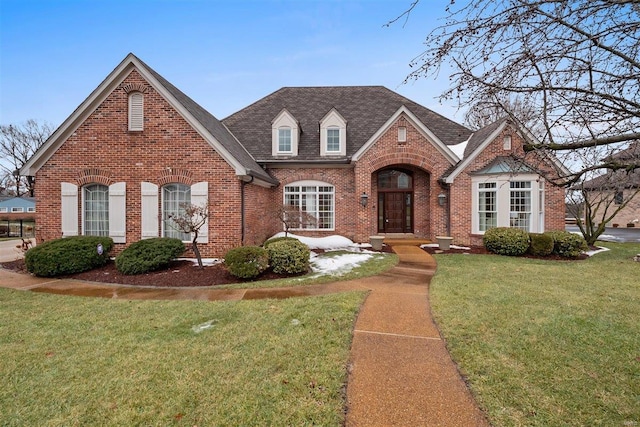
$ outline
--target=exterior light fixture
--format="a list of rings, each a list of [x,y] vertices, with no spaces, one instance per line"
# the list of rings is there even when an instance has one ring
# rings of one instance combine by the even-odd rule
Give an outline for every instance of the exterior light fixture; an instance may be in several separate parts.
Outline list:
[[[438,202],[440,206],[444,206],[447,197],[444,193],[440,193],[438,196]]]
[[[360,197],[360,203],[362,207],[366,207],[368,203],[368,200],[369,196],[365,193],[367,192],[363,192],[361,196]]]

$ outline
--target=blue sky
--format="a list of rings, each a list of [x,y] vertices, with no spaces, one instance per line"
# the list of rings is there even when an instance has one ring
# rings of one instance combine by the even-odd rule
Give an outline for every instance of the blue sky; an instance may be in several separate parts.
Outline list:
[[[214,115],[221,119],[284,86],[382,85],[461,123],[463,114],[452,105],[441,105],[435,98],[448,85],[448,76],[403,84],[403,80],[410,72],[409,61],[423,51],[422,42],[429,30],[438,24],[448,0],[423,0],[412,13],[410,19],[385,28],[386,23],[408,8],[412,0],[300,0],[296,1],[118,0],[0,0],[0,124],[15,124],[34,118],[59,126],[120,62],[129,52],[133,53]]]

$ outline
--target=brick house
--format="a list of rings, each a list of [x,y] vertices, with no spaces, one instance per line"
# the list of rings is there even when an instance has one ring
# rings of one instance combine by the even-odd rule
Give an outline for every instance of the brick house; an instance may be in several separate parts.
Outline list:
[[[616,226],[625,227],[629,226],[640,227],[640,174],[640,169],[629,172],[622,170],[609,172],[585,182],[581,188],[592,193],[589,197],[593,200],[602,200],[611,202],[613,206],[608,210],[612,212],[625,204],[616,214],[614,218],[606,226],[611,226],[616,223]],[[640,141],[636,141],[629,144],[627,148],[604,159],[604,161],[616,163],[629,164],[640,162]]]
[[[112,236],[118,247],[152,236],[172,236],[190,239],[171,228],[168,215],[178,210],[181,203],[209,204],[210,218],[200,238],[205,256],[220,256],[233,246],[260,243],[283,228],[277,213],[285,204],[310,214],[316,221],[302,225],[295,233],[315,236],[342,235],[358,242],[368,242],[371,235],[392,234],[430,238],[448,234],[459,244],[479,244],[485,229],[496,226],[517,226],[533,232],[564,228],[564,190],[547,184],[534,170],[551,168],[550,161],[528,153],[525,162],[517,161],[527,134],[504,119],[474,132],[384,87],[284,87],[220,121],[131,53],[100,84],[23,167],[22,173],[36,177],[37,231],[39,240],[81,234],[100,234]]]

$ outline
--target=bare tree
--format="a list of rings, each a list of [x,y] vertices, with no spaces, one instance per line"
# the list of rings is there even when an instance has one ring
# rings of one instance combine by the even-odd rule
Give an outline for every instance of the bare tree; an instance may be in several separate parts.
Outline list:
[[[181,213],[179,214],[170,215],[168,224],[176,230],[185,233],[190,233],[192,237],[192,248],[197,260],[199,268],[203,268],[203,264],[201,254],[197,245],[197,241],[201,229],[207,222],[209,215],[208,206],[208,202],[204,202],[202,205],[186,204],[181,204]]]
[[[5,160],[0,162],[0,182],[4,182],[3,186],[15,192],[16,197],[25,194],[34,197],[34,188],[35,182],[34,177],[28,176],[19,176],[19,170],[44,143],[52,133],[55,128],[50,124],[46,123],[39,123],[35,120],[31,119],[21,124],[15,125],[0,125],[0,158]]]
[[[276,216],[283,224],[285,232],[285,237],[288,236],[289,229],[295,229],[304,228],[308,226],[315,226],[317,223],[317,219],[312,215],[307,212],[301,210],[298,206],[287,204],[276,209]]]
[[[520,101],[535,107],[542,130],[539,141],[530,141],[526,150],[550,150],[556,153],[568,153],[569,159],[573,152],[606,147],[611,150],[617,149],[617,144],[640,139],[640,0],[477,0],[472,2],[451,3],[446,9],[443,24],[429,32],[424,43],[428,48],[410,63],[414,69],[407,80],[436,76],[447,67],[452,67],[450,88],[441,95],[441,99],[456,99],[462,107],[489,99]],[[602,168],[629,171],[640,168],[639,162],[606,162],[578,167],[565,175],[562,183],[569,185],[580,181],[583,174]],[[407,18],[420,3],[415,0],[404,13],[390,23]]]
[[[568,203],[567,202],[568,213],[575,218],[576,223],[588,244],[593,245],[601,234],[605,231],[606,227],[640,193],[640,170],[629,171],[621,170],[610,171],[601,170],[590,172],[584,175],[581,181],[569,188],[567,195]],[[604,162],[629,162],[640,158],[640,141],[632,144],[627,148],[604,160]]]
[[[520,98],[502,100],[497,98],[479,100],[473,103],[467,111],[464,117],[464,121],[466,126],[474,130],[480,129],[505,117],[509,117],[514,120],[529,131],[535,136],[543,135],[544,131],[539,119],[540,112],[536,110],[535,106]]]

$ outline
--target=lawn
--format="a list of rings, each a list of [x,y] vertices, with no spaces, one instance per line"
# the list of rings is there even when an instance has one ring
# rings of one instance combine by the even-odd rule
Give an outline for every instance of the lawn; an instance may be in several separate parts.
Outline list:
[[[0,289],[0,426],[130,426],[134,425],[235,426],[247,425],[340,426],[344,417],[344,387],[353,323],[365,293],[356,292],[306,298],[229,302],[177,301],[128,301],[51,295]]]
[[[633,254],[640,253],[640,245],[603,243],[612,250],[583,261],[548,261],[485,255],[437,255],[438,269],[430,288],[432,310],[453,357],[468,380],[479,403],[495,426],[640,426],[640,263],[632,261]]]

